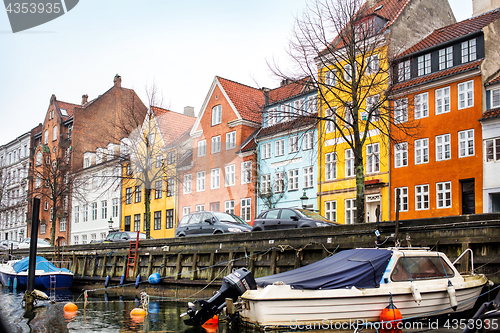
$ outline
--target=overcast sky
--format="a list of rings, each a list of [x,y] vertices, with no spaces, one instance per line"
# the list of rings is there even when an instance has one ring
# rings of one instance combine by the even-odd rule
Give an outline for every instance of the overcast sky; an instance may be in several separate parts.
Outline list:
[[[52,94],[62,101],[80,104],[82,95],[87,93],[92,100],[112,87],[115,74],[122,75],[122,86],[135,89],[145,104],[145,88],[154,82],[163,96],[164,106],[174,111],[182,112],[184,106],[193,106],[197,115],[201,107],[215,75],[253,86],[275,87],[280,83],[268,70],[266,60],[277,59],[285,65],[287,57],[284,51],[288,41],[295,17],[304,9],[307,0],[258,0],[246,1],[224,0],[198,0],[184,1],[162,0],[81,0],[75,8],[57,19],[26,31],[13,34],[5,11],[0,11],[0,145],[8,143],[43,121]],[[471,17],[473,0],[449,0],[458,21]]]

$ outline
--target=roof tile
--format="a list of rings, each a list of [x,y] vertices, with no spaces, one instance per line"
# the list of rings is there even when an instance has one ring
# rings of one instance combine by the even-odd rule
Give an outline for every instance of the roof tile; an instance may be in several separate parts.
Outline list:
[[[196,118],[179,113],[167,110],[156,106],[152,106],[151,109],[156,119],[161,134],[165,145],[169,145],[173,143],[178,139],[184,134],[189,131],[190,131],[196,120]]]
[[[261,124],[261,116],[260,107],[264,104],[265,100],[263,91],[259,89],[248,86],[229,80],[217,76],[218,80],[241,116],[243,119],[255,122]]]
[[[482,117],[478,120],[481,120],[479,121],[493,118],[499,118],[500,116],[500,108],[497,108],[489,110],[488,111],[484,113]]]

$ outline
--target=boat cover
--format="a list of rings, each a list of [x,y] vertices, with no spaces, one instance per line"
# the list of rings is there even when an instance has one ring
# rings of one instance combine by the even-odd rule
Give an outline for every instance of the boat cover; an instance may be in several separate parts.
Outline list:
[[[71,273],[71,271],[67,269],[63,268],[59,268],[46,259],[40,256],[36,256],[36,270],[42,270],[46,272],[64,272]],[[14,269],[16,273],[27,271],[29,268],[29,257],[27,257],[21,260],[20,260],[13,265],[13,269]]]
[[[289,271],[256,279],[257,285],[263,287],[270,285],[276,282],[282,282],[296,289],[335,289],[355,287],[358,288],[370,288],[379,287],[379,283],[392,255],[392,251],[384,249],[353,249],[344,251],[315,263]]]

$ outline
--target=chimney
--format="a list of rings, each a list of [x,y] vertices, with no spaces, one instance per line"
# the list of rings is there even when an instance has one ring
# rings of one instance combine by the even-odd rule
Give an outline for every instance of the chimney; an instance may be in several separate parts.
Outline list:
[[[117,73],[114,78],[114,86],[117,87],[121,88],[121,75],[120,77]]]
[[[184,111],[183,113],[188,116],[193,117],[195,116],[194,111],[194,107],[189,106],[185,106],[187,107],[184,107]]]
[[[82,106],[86,104],[88,101],[88,96],[89,95],[85,94],[83,95],[82,96],[82,100],[81,104]]]
[[[271,89],[264,87],[261,88],[261,89],[264,93],[265,100],[265,104],[269,104],[269,93]]]
[[[50,104],[52,104],[56,101],[56,97],[55,94],[52,94],[51,98],[50,99]]]

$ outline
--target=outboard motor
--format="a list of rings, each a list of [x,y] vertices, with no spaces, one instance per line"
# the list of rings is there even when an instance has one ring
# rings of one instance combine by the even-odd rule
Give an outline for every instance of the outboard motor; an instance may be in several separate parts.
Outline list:
[[[220,312],[226,306],[225,301],[226,298],[230,298],[234,301],[246,291],[249,290],[256,290],[256,282],[251,272],[245,268],[240,268],[223,278],[222,286],[218,292],[211,298],[207,301],[203,300],[198,300],[193,303],[189,302],[187,312],[181,315],[186,325],[199,326],[205,323],[209,319]]]

